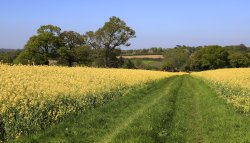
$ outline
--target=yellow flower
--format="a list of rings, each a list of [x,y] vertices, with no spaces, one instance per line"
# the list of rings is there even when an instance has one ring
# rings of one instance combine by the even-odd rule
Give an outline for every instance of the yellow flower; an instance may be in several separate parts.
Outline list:
[[[1,102],[0,116],[2,115],[4,119],[8,119],[6,123],[10,129],[6,130],[11,132],[6,133],[17,137],[24,126],[26,130],[28,126],[33,130],[33,126],[46,126],[57,120],[64,118],[67,114],[88,108],[86,106],[90,104],[86,97],[96,97],[97,103],[102,103],[104,99],[104,93],[106,94],[123,93],[125,89],[135,86],[138,86],[152,81],[157,80],[177,74],[173,73],[154,71],[119,69],[89,68],[90,67],[76,67],[70,68],[66,67],[46,66],[30,66],[16,65],[12,66],[0,64],[0,104]],[[18,128],[17,132],[11,128]],[[11,114],[4,114],[7,112],[11,112]],[[20,127],[15,125],[16,121]],[[33,124],[26,124],[31,123]]]
[[[237,108],[244,112],[249,112],[250,98],[250,68],[233,68],[229,69],[224,69],[212,70],[200,72],[195,72],[191,74],[194,76],[200,77],[202,78],[209,82],[219,95],[224,99],[226,99],[227,103],[231,104]]]

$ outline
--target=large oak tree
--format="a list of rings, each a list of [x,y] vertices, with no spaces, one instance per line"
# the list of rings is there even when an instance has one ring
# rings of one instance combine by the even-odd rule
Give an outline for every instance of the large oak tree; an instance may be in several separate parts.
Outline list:
[[[123,46],[128,46],[131,44],[127,42],[130,41],[128,40],[135,37],[135,31],[131,28],[126,25],[126,23],[119,18],[114,16],[109,19],[109,21],[105,23],[103,27],[94,32],[92,31],[86,33],[86,40],[89,45],[97,52],[97,57],[102,60],[105,67],[116,67],[116,64],[118,60],[116,57],[119,55],[117,55],[117,51],[116,49],[120,46],[125,45]]]
[[[85,52],[81,49],[87,48],[83,46],[85,46],[85,41],[83,36],[76,32],[72,31],[64,31],[64,32],[60,34],[60,39],[62,44],[62,48],[61,46],[58,51],[61,60],[65,60],[67,63],[70,68],[74,62],[78,62],[79,61],[79,57],[77,56],[79,53],[80,52]]]
[[[59,27],[51,25],[43,25],[45,26],[41,26],[37,31],[37,35],[32,36],[27,42],[24,48],[24,50],[17,58],[17,62],[23,63],[26,64],[34,63],[37,64],[42,64],[49,65],[49,59],[55,57],[56,52],[57,48],[59,48],[61,43],[59,37],[61,30]]]

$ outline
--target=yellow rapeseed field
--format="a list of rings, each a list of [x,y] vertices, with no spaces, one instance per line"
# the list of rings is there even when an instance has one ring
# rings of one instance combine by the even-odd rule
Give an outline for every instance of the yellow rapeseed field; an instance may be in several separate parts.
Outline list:
[[[2,126],[6,130],[1,134],[5,134],[6,138],[16,138],[23,134],[27,134],[33,131],[43,129],[55,122],[56,122],[64,118],[69,114],[78,112],[94,106],[97,104],[101,104],[113,99],[115,96],[122,95],[128,88],[141,85],[145,83],[167,77],[176,74],[164,72],[139,70],[117,69],[90,68],[86,67],[75,67],[71,68],[51,66],[22,66],[20,65],[12,66],[0,64],[0,123],[3,122]]]
[[[241,111],[246,112],[250,112],[250,68],[233,68],[229,69],[224,69],[212,70],[200,72],[196,72],[192,73],[192,75],[200,77],[209,81],[214,86],[212,86],[217,92],[223,98],[227,101],[227,103],[231,104]]]

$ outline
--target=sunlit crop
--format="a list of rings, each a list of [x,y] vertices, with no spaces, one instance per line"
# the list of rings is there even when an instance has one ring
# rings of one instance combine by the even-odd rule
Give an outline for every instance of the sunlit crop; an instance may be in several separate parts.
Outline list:
[[[33,66],[11,66],[0,64],[0,124],[5,129],[1,132],[7,138],[16,138],[23,134],[27,134],[34,131],[46,128],[53,123],[61,120],[72,113],[76,113],[106,102],[122,94],[131,87],[142,85],[145,83],[149,82],[173,75],[172,73],[140,70],[116,69],[89,68],[85,67],[79,67],[69,68],[65,67]]]
[[[192,73],[192,75],[198,76],[210,81],[210,82],[212,86],[217,92],[223,98],[227,101],[227,103],[231,104],[237,108],[239,110],[245,112],[250,112],[250,68],[237,68],[233,69],[224,69],[214,70],[199,72]]]

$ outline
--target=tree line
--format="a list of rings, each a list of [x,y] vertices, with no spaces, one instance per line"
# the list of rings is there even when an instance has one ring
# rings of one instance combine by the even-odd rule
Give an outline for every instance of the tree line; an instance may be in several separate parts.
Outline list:
[[[52,25],[43,25],[37,30],[37,34],[30,37],[22,50],[8,50],[0,49],[0,62],[6,63],[17,64],[42,65],[49,65],[53,63],[64,66],[75,66],[82,65],[87,66],[120,68],[118,67],[127,68],[141,68],[150,69],[150,65],[142,66],[142,60],[135,60],[123,59],[121,55],[141,55],[160,54],[164,55],[164,59],[154,62],[161,67],[156,69],[167,71],[198,71],[222,68],[227,68],[250,67],[250,49],[243,44],[234,46],[222,46],[216,45],[192,47],[188,46],[182,46],[178,45],[174,48],[167,48],[155,47],[148,49],[126,50],[121,50],[119,46],[130,46],[129,39],[135,38],[135,31],[131,28],[121,19],[113,16],[102,27],[95,31],[89,31],[83,34],[73,31],[62,31],[60,27]]]
[[[216,45],[204,46],[195,47],[183,46],[178,46],[169,50],[168,48],[164,54],[164,58],[163,62],[162,69],[168,71],[198,71],[214,69],[223,68],[233,68],[246,67],[250,67],[250,48],[246,47],[245,45],[241,44],[242,45],[230,46],[220,46]]]
[[[79,65],[91,66],[104,67],[119,67],[123,64],[118,57],[121,53],[120,46],[129,46],[128,40],[135,37],[135,32],[132,28],[128,27],[124,21],[117,17],[111,17],[108,22],[105,23],[103,27],[100,28],[96,31],[90,31],[83,34],[73,31],[64,31],[62,32],[60,27],[52,25],[46,25],[42,26],[37,30],[37,34],[31,37],[27,42],[25,46],[23,51],[18,55],[14,61],[14,63],[19,64],[49,65],[51,61],[55,61],[61,65],[66,65],[70,67],[74,65],[74,64]]]
[[[212,69],[225,68],[229,68],[250,67],[250,48],[242,44],[241,45],[229,46],[220,46],[216,45],[204,46],[193,47],[187,46],[177,46],[174,48],[165,48],[162,53],[164,57],[163,59],[160,59],[154,62],[158,64],[157,68],[149,68],[155,65],[145,65],[141,62],[146,59],[134,59],[132,60],[119,57],[123,51],[118,48],[114,50],[115,55],[114,58],[113,63],[117,63],[117,65],[112,65],[116,67],[139,69],[148,69],[170,71],[199,71]],[[98,57],[98,51],[95,51],[88,46],[86,46],[74,48],[74,49],[71,55],[66,55],[69,53],[65,47],[58,48],[58,53],[60,53],[60,56],[56,56],[51,59],[57,59],[57,65],[64,65],[73,66],[72,64],[84,65],[91,66],[104,66],[104,60],[100,61],[105,57]],[[0,49],[0,61],[11,64],[20,62],[20,57],[24,56],[21,54],[26,54],[26,49],[20,50],[16,50],[10,49],[8,50],[4,49]],[[30,57],[21,59],[24,60],[22,64],[33,64]],[[34,64],[43,64],[45,61],[39,61],[39,57],[32,57],[38,61]],[[72,56],[72,59],[66,58]],[[72,62],[67,62],[68,59]],[[26,55],[25,56],[29,56],[29,53]],[[134,51],[140,51],[139,49]],[[110,66],[112,63],[110,60]],[[145,60],[150,60],[149,58]],[[90,59],[95,58],[97,59]]]
[[[13,64],[14,59],[20,54],[22,50],[20,49],[0,49],[0,62],[4,63]]]
[[[166,50],[166,48],[158,47],[151,47],[153,48],[144,49],[146,48],[142,49],[134,49],[126,50],[122,50],[122,55],[130,56],[137,55],[162,55]]]

